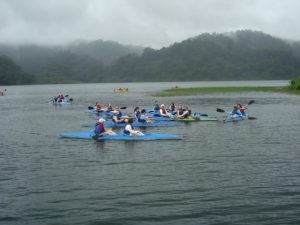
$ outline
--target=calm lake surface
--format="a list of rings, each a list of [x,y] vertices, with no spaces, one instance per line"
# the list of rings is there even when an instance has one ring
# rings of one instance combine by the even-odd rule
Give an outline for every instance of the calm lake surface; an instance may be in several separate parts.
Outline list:
[[[7,88],[6,96],[0,97],[0,225],[25,224],[70,224],[87,225],[106,224],[232,224],[300,224],[300,96],[276,93],[252,92],[237,94],[205,94],[185,97],[157,98],[160,103],[168,104],[172,101],[189,105],[193,111],[205,113],[222,119],[224,114],[216,112],[216,108],[230,109],[233,104],[240,103],[245,104],[254,98],[255,103],[249,106],[248,112],[258,120],[247,120],[236,123],[213,122],[207,123],[192,123],[177,127],[148,128],[143,132],[182,134],[186,138],[178,141],[97,142],[85,140],[72,140],[59,138],[59,133],[87,130],[80,125],[94,121],[89,115],[84,113],[88,106],[92,105],[97,101],[128,107],[127,111],[132,111],[136,105],[146,109],[152,105],[151,93],[175,86],[183,87],[202,86],[263,86],[286,85],[287,81],[253,81],[249,82],[199,82],[107,84],[41,85],[0,87],[1,90]],[[68,94],[75,100],[71,107],[55,107],[47,104],[49,98],[60,93]],[[129,88],[129,93],[113,93],[112,89],[121,87]]]

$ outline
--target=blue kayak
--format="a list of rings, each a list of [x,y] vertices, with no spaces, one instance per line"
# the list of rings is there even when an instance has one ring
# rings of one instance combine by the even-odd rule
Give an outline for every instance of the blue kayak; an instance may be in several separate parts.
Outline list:
[[[122,132],[115,135],[105,135],[99,138],[98,141],[105,140],[179,140],[183,139],[183,137],[179,135],[169,134],[146,134],[142,136],[132,136],[126,135]],[[82,139],[92,139],[92,138],[94,135],[94,131],[81,131],[83,132],[71,133],[66,133],[59,135],[63,138]]]
[[[57,102],[53,101],[49,101],[48,104],[56,106],[65,106],[73,104],[72,103],[68,101]]]
[[[162,116],[158,114],[147,114],[148,117],[157,121],[161,121],[159,122],[165,121],[169,121],[186,122],[196,122],[213,121],[218,121],[218,119],[216,118],[206,116],[198,115],[191,117],[187,118],[177,118],[175,117],[173,118]]]
[[[222,120],[225,122],[234,122],[242,120],[247,119],[247,116],[233,115],[229,115],[227,116]]]
[[[92,109],[92,110],[90,109],[88,110],[86,110],[85,113],[93,114],[98,115],[102,115],[111,116],[113,115],[111,111],[102,111],[98,112],[98,111]],[[123,112],[122,110],[122,114],[125,115],[129,113],[127,112]]]
[[[136,121],[132,123],[133,127],[156,127],[167,126],[171,126],[182,125],[182,123],[171,121],[158,121],[150,123],[144,122],[138,122]],[[126,123],[115,123],[112,121],[108,121],[104,123],[105,127],[114,127],[112,126],[119,127],[125,127]],[[87,124],[82,124],[82,127],[94,127],[95,125],[95,123],[85,123]]]

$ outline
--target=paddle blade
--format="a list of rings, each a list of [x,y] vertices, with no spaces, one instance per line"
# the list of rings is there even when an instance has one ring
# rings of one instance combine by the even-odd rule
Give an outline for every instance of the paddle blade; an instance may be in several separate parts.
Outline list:
[[[73,98],[70,98],[69,101],[72,102],[73,100]]]
[[[255,101],[256,100],[252,100],[248,102],[248,105],[250,105],[254,103]]]
[[[248,117],[249,120],[255,120],[257,118],[255,117]]]
[[[90,110],[93,110],[95,108],[91,106],[88,106],[89,111]]]
[[[127,107],[120,107],[120,109],[127,109]]]
[[[223,112],[221,113],[225,112],[225,110],[218,108],[215,110],[218,112]]]
[[[92,136],[93,141],[94,140],[98,140],[99,136],[97,135],[93,135],[95,136]]]

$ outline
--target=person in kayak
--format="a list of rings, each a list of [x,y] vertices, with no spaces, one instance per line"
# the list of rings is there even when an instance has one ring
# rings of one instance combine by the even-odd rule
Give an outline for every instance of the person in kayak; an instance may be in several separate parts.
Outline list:
[[[169,112],[173,114],[176,114],[176,107],[174,102],[170,102],[172,103],[169,105]]]
[[[179,118],[189,118],[189,117],[191,114],[191,109],[190,111],[188,106],[185,106],[183,110],[180,110],[178,107],[178,111],[176,113],[176,117]]]
[[[103,110],[99,102],[96,102],[94,108],[95,111],[99,112],[103,111]]]
[[[107,107],[106,111],[111,112],[109,111],[113,111],[113,108],[110,102]]]
[[[242,104],[237,104],[238,108],[242,115],[242,116],[246,116],[246,112],[245,112],[247,108],[246,107],[241,105]]]
[[[122,113],[117,106],[114,111],[111,111],[113,115],[112,117],[112,121],[115,123],[124,123],[125,121],[126,120],[122,119]]]
[[[106,120],[102,118],[100,118],[96,124],[95,127],[95,131],[94,129],[95,136],[100,137],[107,134],[108,135],[115,135],[117,134],[113,131],[111,129],[106,131],[104,125],[104,123]]]
[[[138,120],[138,122],[142,122],[146,123],[144,122],[149,123],[153,123],[154,121],[154,120],[150,118],[145,115],[146,113],[146,109],[142,109],[141,112],[141,114]]]
[[[160,109],[160,107],[157,100],[154,100],[153,110],[155,111],[159,111]]]
[[[134,110],[134,116],[136,120],[140,122],[141,113],[139,109],[139,107],[135,107]]]
[[[166,108],[164,104],[161,104],[160,111],[160,115],[165,117],[169,117],[172,118],[173,116],[171,113],[167,112]]]
[[[136,136],[141,136],[145,135],[140,131],[136,130],[134,130],[133,124],[132,126],[133,120],[133,118],[128,118],[130,119],[125,119],[125,121],[126,125],[124,129],[124,133],[125,135]]]
[[[231,110],[231,115],[234,116],[242,116],[242,114],[240,110],[239,109],[238,105],[234,105],[233,108],[232,112]]]

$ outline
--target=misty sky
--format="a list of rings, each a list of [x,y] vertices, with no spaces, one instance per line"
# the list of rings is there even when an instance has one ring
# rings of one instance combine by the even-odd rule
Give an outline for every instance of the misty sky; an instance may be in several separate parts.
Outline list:
[[[296,40],[300,40],[300,0],[0,0],[0,43],[20,44],[24,43],[47,44],[63,44],[75,40],[93,40],[97,39],[112,40],[125,44],[132,44],[160,48],[206,32],[216,32],[220,33],[244,29],[258,30],[282,38]]]

